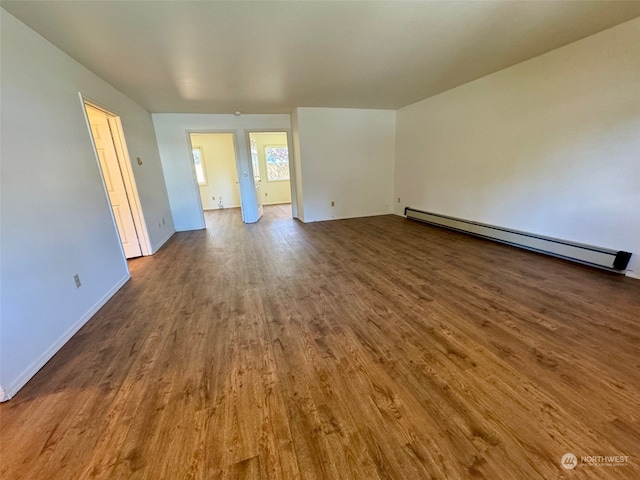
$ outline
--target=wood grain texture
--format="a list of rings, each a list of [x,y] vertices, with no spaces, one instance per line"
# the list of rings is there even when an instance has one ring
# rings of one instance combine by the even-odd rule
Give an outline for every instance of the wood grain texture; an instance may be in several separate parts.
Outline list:
[[[176,234],[157,255],[130,261],[132,278],[12,400],[0,406],[1,479],[535,479],[640,478],[640,282],[389,215],[304,225],[292,219],[286,206],[265,207],[265,217],[256,225],[242,225],[238,209],[206,212],[208,230]],[[559,460],[567,451],[578,455],[628,455],[629,465],[614,467],[580,465],[572,471],[563,469]]]

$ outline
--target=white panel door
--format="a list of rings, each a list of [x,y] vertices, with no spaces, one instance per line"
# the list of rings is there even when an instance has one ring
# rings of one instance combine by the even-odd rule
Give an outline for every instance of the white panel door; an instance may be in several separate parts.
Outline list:
[[[107,191],[126,258],[138,257],[142,255],[124,183],[107,117],[105,113],[87,106],[88,117]]]

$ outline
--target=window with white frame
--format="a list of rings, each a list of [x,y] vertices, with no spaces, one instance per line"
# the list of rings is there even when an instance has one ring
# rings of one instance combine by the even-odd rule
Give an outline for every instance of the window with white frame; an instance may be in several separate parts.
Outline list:
[[[207,185],[207,178],[202,147],[198,146],[199,147],[193,147],[192,152],[197,181],[199,185]]]
[[[289,170],[289,165],[288,150],[286,146],[276,145],[278,146],[265,146],[264,148],[266,168],[267,170],[267,181],[285,181],[290,179]]]

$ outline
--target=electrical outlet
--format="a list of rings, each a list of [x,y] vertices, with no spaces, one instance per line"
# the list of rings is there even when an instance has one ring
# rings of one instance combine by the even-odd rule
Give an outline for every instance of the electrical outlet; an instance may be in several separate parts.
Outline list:
[[[331,207],[334,207],[335,206],[335,202],[333,201],[331,201]]]
[[[399,204],[401,200],[400,197],[398,197],[397,201]]]
[[[77,274],[76,273],[73,277],[76,287],[77,288],[78,288],[82,285],[80,279],[79,275]]]
[[[162,218],[162,224],[165,225],[165,218]]]
[[[268,196],[268,194],[269,193],[265,192],[265,196]]]
[[[215,200],[215,196],[212,196],[212,200]]]

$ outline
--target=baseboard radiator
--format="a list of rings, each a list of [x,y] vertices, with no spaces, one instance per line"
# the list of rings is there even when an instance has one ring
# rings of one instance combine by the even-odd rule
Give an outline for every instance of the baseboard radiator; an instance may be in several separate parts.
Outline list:
[[[409,219],[418,221],[489,239],[521,248],[547,254],[569,260],[623,274],[626,269],[631,256],[631,252],[618,251],[595,246],[582,244],[569,241],[510,229],[428,212],[406,207],[405,216]]]

